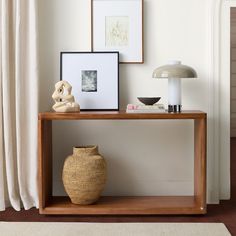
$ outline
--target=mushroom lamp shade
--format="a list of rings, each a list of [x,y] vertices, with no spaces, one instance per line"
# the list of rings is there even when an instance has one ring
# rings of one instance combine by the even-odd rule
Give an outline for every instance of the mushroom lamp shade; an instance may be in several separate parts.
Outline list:
[[[180,61],[170,61],[169,64],[156,68],[153,73],[153,78],[164,79],[168,79],[168,111],[171,112],[181,112],[182,105],[181,92],[181,79],[186,78],[197,78],[197,74],[195,70],[192,68],[188,66],[184,65],[182,65]]]

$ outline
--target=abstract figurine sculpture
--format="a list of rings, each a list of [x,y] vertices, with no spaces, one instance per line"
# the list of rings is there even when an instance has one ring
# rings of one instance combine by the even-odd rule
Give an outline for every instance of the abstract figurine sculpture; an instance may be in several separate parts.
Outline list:
[[[66,81],[61,81],[55,84],[55,90],[52,96],[52,97],[55,102],[55,103],[52,108],[53,108],[54,111],[59,112],[73,112],[77,111],[78,112],[80,111],[80,107],[79,104],[76,103],[74,97],[71,93],[72,89],[72,86]]]

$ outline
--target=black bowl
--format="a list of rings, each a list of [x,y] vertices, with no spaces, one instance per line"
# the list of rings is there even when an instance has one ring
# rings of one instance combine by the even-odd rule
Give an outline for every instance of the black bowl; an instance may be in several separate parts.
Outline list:
[[[142,103],[146,105],[153,105],[158,102],[161,98],[162,97],[138,97],[138,100]]]

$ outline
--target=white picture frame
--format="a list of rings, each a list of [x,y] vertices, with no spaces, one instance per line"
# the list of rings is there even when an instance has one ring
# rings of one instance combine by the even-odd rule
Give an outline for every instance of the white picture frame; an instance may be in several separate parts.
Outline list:
[[[143,10],[144,0],[91,0],[91,45],[92,51],[119,51],[120,55],[120,63],[133,64],[139,64],[144,63],[143,29]]]
[[[75,101],[80,104],[81,111],[119,111],[119,52],[61,52],[60,63],[61,74],[60,79],[66,81],[70,83],[72,87],[72,93],[75,97]]]

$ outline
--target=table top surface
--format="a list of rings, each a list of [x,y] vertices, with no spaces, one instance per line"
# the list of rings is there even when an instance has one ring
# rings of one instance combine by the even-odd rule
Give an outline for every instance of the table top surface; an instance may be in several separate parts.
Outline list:
[[[39,113],[38,118],[40,120],[128,120],[149,119],[206,119],[207,115],[205,112],[196,110],[186,110],[179,113],[167,113],[169,112],[161,113],[126,113],[126,111],[88,111],[63,113],[53,112],[47,112]]]

